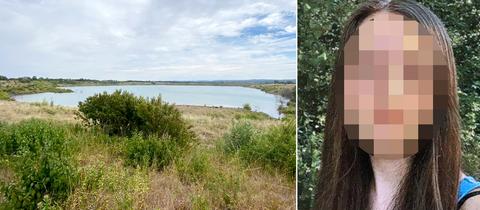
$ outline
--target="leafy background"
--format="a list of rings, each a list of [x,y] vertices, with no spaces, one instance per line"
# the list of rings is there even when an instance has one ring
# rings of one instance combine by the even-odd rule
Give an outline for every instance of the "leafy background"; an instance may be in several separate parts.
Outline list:
[[[320,148],[322,143],[329,84],[343,26],[350,14],[362,1],[330,0],[331,1],[298,0],[298,92],[299,96],[298,105],[298,191],[298,209],[312,209],[316,178],[316,173],[320,166],[320,159],[321,155]],[[470,175],[480,179],[480,26],[480,1],[475,0],[454,2],[445,0],[436,1],[430,0],[420,0],[419,2],[429,8],[443,21],[452,40],[457,69],[458,91],[460,103],[460,113],[462,120],[462,142],[463,156],[462,163],[464,172]]]

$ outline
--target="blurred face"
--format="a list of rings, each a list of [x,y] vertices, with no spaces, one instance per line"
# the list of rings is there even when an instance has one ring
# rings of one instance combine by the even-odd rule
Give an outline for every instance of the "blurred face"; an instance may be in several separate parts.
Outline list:
[[[349,139],[355,141],[362,150],[376,157],[395,158],[403,158],[417,153],[422,144],[432,140],[433,122],[434,81],[447,78],[436,78],[434,71],[448,71],[445,59],[434,38],[426,29],[414,20],[409,20],[398,14],[386,12],[378,12],[366,18],[357,32],[349,38],[344,49],[344,126]]]

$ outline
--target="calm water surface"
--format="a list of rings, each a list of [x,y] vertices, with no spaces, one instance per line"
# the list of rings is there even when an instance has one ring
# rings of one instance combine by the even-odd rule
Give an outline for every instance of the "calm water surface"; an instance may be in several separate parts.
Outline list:
[[[231,107],[242,107],[246,103],[250,104],[253,110],[265,113],[275,118],[281,117],[276,108],[283,103],[286,104],[287,100],[281,97],[263,92],[257,89],[243,87],[225,86],[193,86],[171,85],[132,85],[128,86],[89,86],[67,87],[75,92],[69,93],[44,93],[14,96],[15,100],[23,102],[44,102],[42,101],[52,102],[57,105],[70,106],[74,107],[78,105],[78,102],[83,101],[88,97],[98,93],[106,92],[111,93],[118,89],[124,90],[132,93],[137,96],[150,97],[161,95],[162,100],[180,105],[216,106]]]

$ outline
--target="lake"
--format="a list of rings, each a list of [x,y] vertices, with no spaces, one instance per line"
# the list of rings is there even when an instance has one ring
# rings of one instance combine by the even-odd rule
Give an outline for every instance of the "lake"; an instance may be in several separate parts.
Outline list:
[[[126,86],[89,86],[65,87],[75,92],[69,93],[45,93],[22,95],[14,96],[15,100],[23,102],[44,102],[42,101],[52,102],[56,105],[69,106],[76,107],[80,101],[84,101],[87,97],[92,96],[97,93],[101,93],[105,91],[111,93],[118,89],[130,92],[137,96],[150,97],[154,97],[160,95],[164,101],[181,105],[213,106],[232,107],[241,107],[248,102],[254,111],[263,112],[275,118],[281,117],[276,108],[283,103],[286,104],[287,100],[279,96],[269,94],[257,89],[233,86],[210,86],[176,85],[128,85]]]

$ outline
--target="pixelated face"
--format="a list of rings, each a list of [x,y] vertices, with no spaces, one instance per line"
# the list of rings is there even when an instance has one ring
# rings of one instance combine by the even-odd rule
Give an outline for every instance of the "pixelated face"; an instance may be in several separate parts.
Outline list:
[[[422,25],[401,15],[388,12],[378,12],[366,18],[355,34],[351,36],[345,45],[344,52],[344,125],[348,138],[366,152],[376,157],[393,158],[403,158],[417,153],[422,146],[432,140],[434,104],[434,81],[447,78],[436,78],[438,74],[434,71],[448,71],[445,58],[434,38]]]

